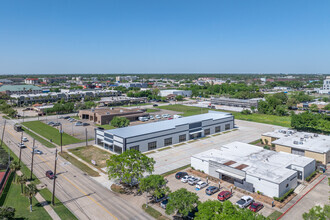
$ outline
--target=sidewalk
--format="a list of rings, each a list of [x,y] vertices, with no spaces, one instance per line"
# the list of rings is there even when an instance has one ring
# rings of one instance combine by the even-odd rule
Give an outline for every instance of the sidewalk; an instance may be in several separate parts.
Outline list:
[[[44,208],[51,217],[54,220],[61,220],[61,219],[54,210],[42,196],[38,193],[37,193],[35,197],[39,203],[40,203],[43,208],[44,206]]]

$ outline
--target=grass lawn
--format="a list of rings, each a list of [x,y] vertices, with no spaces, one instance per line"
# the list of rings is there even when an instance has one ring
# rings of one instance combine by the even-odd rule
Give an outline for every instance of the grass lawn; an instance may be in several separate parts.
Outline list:
[[[235,117],[235,119],[250,121],[268,124],[276,125],[286,127],[291,127],[291,117],[289,116],[280,116],[272,115],[258,114],[244,115],[239,112],[235,112],[220,110],[216,110],[214,111],[228,112],[232,113]],[[206,108],[195,107],[193,106],[188,106],[176,104],[177,105],[170,105],[157,107],[157,108],[175,111],[182,112],[183,112],[182,116],[190,116],[199,114],[206,113],[210,110]]]
[[[10,206],[15,208],[15,219],[37,219],[35,220],[43,219],[41,220],[48,219],[52,219],[46,211],[41,205],[34,197],[32,200],[32,208],[33,212],[30,212],[29,207],[29,200],[28,198],[21,195],[21,189],[20,184],[16,184],[8,182],[9,185],[10,183],[10,187],[3,204],[5,206]]]
[[[147,109],[147,111],[145,112],[149,113],[158,112],[160,110],[152,109]]]
[[[41,144],[49,148],[55,148],[56,146],[48,141],[41,137],[26,129],[24,129],[24,132],[31,136],[33,138],[40,142]]]
[[[114,129],[117,128],[108,124],[104,125],[94,124],[98,127],[101,127],[105,129],[106,130]]]
[[[83,160],[91,164],[92,166],[91,160],[97,161],[96,162],[96,167],[101,168],[105,167],[106,165],[106,160],[109,159],[112,154],[93,146],[86,146],[84,147],[80,147],[72,149],[69,149],[69,151]]]
[[[267,217],[271,220],[275,220],[281,216],[282,214],[282,213],[278,211],[275,211]]]
[[[168,218],[164,216],[158,211],[149,205],[147,208],[146,204],[143,204],[142,207],[143,210],[151,216],[158,220],[164,220],[168,219]]]
[[[71,118],[73,118],[77,120],[80,120],[79,116],[71,116]]]
[[[82,162],[81,162],[72,156],[70,155],[66,152],[63,152],[58,154],[64,158],[64,159],[68,161],[75,166],[80,169],[84,172],[88,174],[90,176],[95,177],[99,176],[99,173],[96,171],[92,169],[88,166]]]
[[[60,133],[58,129],[50,126],[42,122],[38,121],[31,121],[27,122],[21,123],[25,126],[44,137],[44,138],[48,140],[52,139],[52,141],[58,145],[60,145]],[[67,134],[68,133],[63,133],[62,137],[63,143],[63,145],[67,145],[77,143],[84,141],[85,140],[81,140]]]

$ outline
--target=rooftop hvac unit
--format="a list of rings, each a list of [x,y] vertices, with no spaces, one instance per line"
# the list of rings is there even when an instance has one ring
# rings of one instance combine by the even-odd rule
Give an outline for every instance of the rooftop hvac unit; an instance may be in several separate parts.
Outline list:
[[[314,137],[318,137],[318,134],[314,134]]]
[[[298,141],[294,141],[293,143],[297,145],[298,145]]]
[[[304,141],[304,138],[300,138],[300,141]]]
[[[299,145],[303,145],[303,142],[301,141],[300,140]]]
[[[124,110],[120,110],[121,114],[123,111]]]
[[[110,112],[106,112],[107,115],[110,115]]]
[[[306,134],[305,136],[304,134],[304,138],[309,138],[309,135]]]

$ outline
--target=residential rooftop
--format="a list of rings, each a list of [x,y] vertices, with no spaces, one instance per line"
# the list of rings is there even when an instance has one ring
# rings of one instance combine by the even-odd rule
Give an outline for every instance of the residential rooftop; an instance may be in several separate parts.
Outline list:
[[[314,159],[292,154],[287,153],[283,152],[277,152],[269,150],[264,149],[261,147],[256,146],[240,142],[232,142],[232,143],[224,145],[219,149],[213,149],[191,156],[202,160],[213,161],[247,172],[245,174],[252,176],[279,184],[285,180],[293,175],[297,171],[287,168],[293,165],[303,167],[312,162]]]
[[[298,149],[310,151],[318,153],[326,153],[330,151],[330,136],[317,134],[315,133],[303,132],[299,132],[289,129],[278,129],[280,130],[276,130],[273,132],[268,132],[262,135],[266,136],[278,138],[278,140],[273,141],[272,144],[276,144],[293,148]]]
[[[215,120],[229,118],[234,117],[229,113],[214,111],[209,111],[209,113],[192,116],[180,118],[149,123],[121,128],[114,129],[105,131],[105,132],[124,138],[134,137],[151,133],[155,133],[166,130],[173,129],[178,126],[212,119]]]

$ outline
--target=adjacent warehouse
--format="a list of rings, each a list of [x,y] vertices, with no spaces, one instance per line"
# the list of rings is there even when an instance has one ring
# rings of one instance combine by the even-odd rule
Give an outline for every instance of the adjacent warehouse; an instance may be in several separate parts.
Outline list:
[[[213,111],[209,111],[209,113],[187,117],[170,120],[162,121],[115,129],[105,131],[97,129],[95,131],[95,144],[99,145],[113,152],[120,153],[130,149],[135,149],[143,152],[160,148],[185,141],[228,130],[233,129],[234,125],[234,116],[229,113],[225,113]]]
[[[86,119],[90,121],[90,122],[94,122],[100,125],[102,125],[109,124],[113,118],[117,116],[120,117],[124,117],[132,121],[138,120],[139,117],[145,117],[150,115],[146,113],[146,109],[134,108],[130,109],[126,108],[98,108],[96,109],[84,110],[80,110],[78,114],[79,118],[82,119]]]
[[[221,97],[219,98],[212,98],[211,100],[211,104],[216,105],[232,106],[236,107],[251,108],[253,105],[256,109],[258,106],[258,104],[261,99],[262,101],[262,98],[244,99],[238,99]]]
[[[312,158],[321,163],[326,164],[330,162],[330,136],[316,134],[312,133],[304,132],[297,132],[293,130],[289,129],[280,129],[273,132],[269,132],[262,134],[263,143],[274,146],[277,152],[285,152],[304,156]]]
[[[192,91],[190,90],[161,90],[160,89],[159,94],[162,97],[166,97],[170,95],[180,95],[184,97],[190,97],[192,95]]]
[[[315,160],[307,157],[281,152],[277,152],[263,149],[263,148],[248,144],[239,142],[234,142],[223,146],[219,149],[213,149],[191,156],[191,166],[212,176],[232,183],[237,187],[239,187],[251,192],[261,191],[264,195],[271,197],[280,197],[288,191],[296,187],[298,180],[302,180],[311,174],[315,169]]]

